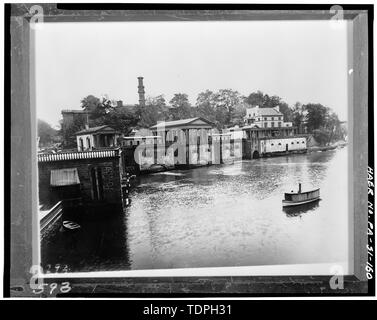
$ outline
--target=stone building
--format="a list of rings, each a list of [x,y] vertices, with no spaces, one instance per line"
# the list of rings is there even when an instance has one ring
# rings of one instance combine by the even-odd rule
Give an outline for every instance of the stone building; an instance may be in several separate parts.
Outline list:
[[[84,123],[88,123],[90,114],[90,111],[82,110],[68,110],[66,109],[61,111],[62,117],[62,128],[63,130],[67,128],[71,125],[76,121],[81,121]]]
[[[188,145],[189,141],[190,134],[202,130],[201,132],[206,132],[208,136],[215,127],[213,123],[203,118],[199,117],[194,117],[196,118],[191,118],[173,121],[160,122],[150,128],[154,135],[158,135],[162,137],[165,142],[174,142],[179,141],[184,142]]]
[[[154,135],[158,136],[162,139],[161,142],[167,147],[165,159],[171,160],[175,158],[174,162],[176,167],[188,167],[206,164],[211,161],[211,156],[209,146],[212,132],[215,126],[212,122],[200,117],[193,118],[190,118],[172,121],[160,122],[150,128]]]
[[[39,182],[39,197],[40,203],[56,203],[57,201],[77,198],[81,198],[84,203],[99,202],[121,204],[122,200],[121,189],[121,176],[120,149],[113,149],[111,150],[101,150],[85,152],[75,152],[51,154],[38,154],[38,160]]]
[[[86,126],[86,128],[76,133],[77,147],[78,151],[82,152],[83,151],[89,151],[97,149],[105,148],[114,147],[118,146],[118,138],[120,137],[120,133],[115,130],[107,125],[102,125],[104,126],[90,127]]]
[[[246,115],[244,118],[245,125],[253,125],[259,128],[264,128],[285,127],[291,127],[293,122],[284,122],[284,115],[279,110],[279,106],[272,108],[261,108],[258,106],[251,108],[246,109]]]
[[[305,152],[307,151],[307,135],[298,135],[298,131],[296,127],[290,126],[291,127],[264,128],[260,128],[252,126],[246,126],[242,128],[243,133],[243,159],[249,159],[272,155],[278,155],[282,153]]]
[[[250,120],[250,124],[241,127],[235,126],[225,130],[231,134],[231,139],[235,141],[242,140],[242,155],[243,159],[251,159],[265,156],[285,154],[289,153],[306,152],[307,150],[307,134],[299,134],[298,128],[292,125],[292,123],[282,122],[283,115],[277,111],[277,108],[250,108],[246,118]],[[270,111],[258,113],[261,110],[270,109]],[[265,115],[270,113],[270,116]]]

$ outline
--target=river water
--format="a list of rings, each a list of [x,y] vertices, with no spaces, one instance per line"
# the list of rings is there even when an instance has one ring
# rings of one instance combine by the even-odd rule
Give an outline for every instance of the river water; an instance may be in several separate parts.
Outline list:
[[[102,219],[84,223],[80,232],[73,237],[66,233],[56,232],[46,237],[42,245],[42,264],[67,264],[72,271],[207,267],[285,264],[346,262],[349,258],[349,238],[347,148],[330,151],[245,161],[229,165],[218,165],[186,170],[174,170],[142,176],[136,179],[131,195],[132,203],[123,213],[109,215]],[[321,201],[289,210],[283,210],[281,201],[285,192],[296,190],[300,181],[303,190],[320,187]]]

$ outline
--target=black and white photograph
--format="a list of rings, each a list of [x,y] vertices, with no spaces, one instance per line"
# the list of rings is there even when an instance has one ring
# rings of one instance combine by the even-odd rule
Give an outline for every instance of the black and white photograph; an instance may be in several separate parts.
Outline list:
[[[352,65],[347,49],[348,22],[317,21],[257,22],[163,22],[65,23],[47,24],[35,30],[36,101],[38,124],[38,168],[41,229],[41,262],[44,269],[56,264],[67,265],[70,271],[94,271],[329,263],[341,265],[348,272],[348,156],[347,134],[348,112],[347,91]],[[54,215],[61,211],[60,224]]]
[[[299,10],[286,10],[280,17],[276,11],[186,10],[150,10],[126,12],[69,11],[63,7],[61,16],[48,4],[29,5],[28,56],[18,60],[31,65],[26,78],[29,84],[31,126],[29,139],[33,197],[32,264],[42,278],[76,278],[85,279],[109,277],[135,279],[139,277],[201,277],[328,276],[326,290],[334,289],[330,276],[349,277],[360,272],[359,248],[365,251],[366,238],[359,238],[355,230],[372,208],[368,202],[367,177],[373,179],[373,162],[367,169],[368,151],[368,100],[368,84],[359,79],[368,77],[368,70],[361,57],[368,54],[367,39],[362,42],[358,17],[369,10],[348,11],[339,5],[308,13],[299,18]],[[362,220],[353,210],[361,200],[363,204]],[[17,68],[17,57],[12,56],[12,68]],[[366,280],[357,290],[368,290]],[[365,221],[363,235],[370,226]]]

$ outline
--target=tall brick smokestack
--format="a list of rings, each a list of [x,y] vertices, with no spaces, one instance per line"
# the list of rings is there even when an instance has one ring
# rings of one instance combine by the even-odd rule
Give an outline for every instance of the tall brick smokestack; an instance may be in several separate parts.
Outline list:
[[[143,82],[143,77],[138,77],[138,87],[139,101],[139,105],[141,106],[145,106],[145,94]]]

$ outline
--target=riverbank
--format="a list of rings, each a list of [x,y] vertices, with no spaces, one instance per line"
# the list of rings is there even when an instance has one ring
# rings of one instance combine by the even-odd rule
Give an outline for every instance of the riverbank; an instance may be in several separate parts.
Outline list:
[[[346,146],[347,146],[348,143],[343,141],[338,141],[330,145],[326,146],[318,146],[308,147],[307,151],[308,153],[313,152],[324,151],[333,150],[337,148],[342,148]]]

